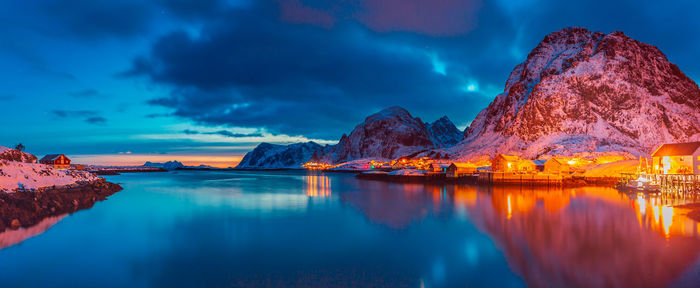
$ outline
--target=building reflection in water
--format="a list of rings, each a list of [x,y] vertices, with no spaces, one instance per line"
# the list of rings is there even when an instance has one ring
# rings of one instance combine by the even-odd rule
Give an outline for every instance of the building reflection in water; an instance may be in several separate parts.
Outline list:
[[[306,185],[306,192],[307,196],[312,197],[320,197],[325,198],[331,196],[331,182],[330,178],[324,175],[323,172],[309,171],[305,177]]]
[[[661,287],[670,285],[697,263],[700,253],[700,225],[686,216],[687,212],[674,206],[685,203],[681,201],[641,195],[624,195],[614,189],[594,187],[573,189],[504,187],[436,186],[417,184],[395,184],[370,181],[358,184],[361,191],[340,195],[342,200],[361,211],[373,222],[398,229],[407,229],[413,223],[426,217],[447,218],[462,215],[491,237],[504,253],[512,269],[521,275],[531,287]]]

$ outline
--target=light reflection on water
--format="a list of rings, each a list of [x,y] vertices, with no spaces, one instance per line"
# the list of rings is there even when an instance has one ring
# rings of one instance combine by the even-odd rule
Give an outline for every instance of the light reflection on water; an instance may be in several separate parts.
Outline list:
[[[544,189],[447,185],[402,184],[357,180],[352,175],[297,171],[241,172],[178,172],[164,174],[135,174],[110,177],[112,181],[121,182],[126,189],[91,208],[63,218],[52,219],[7,245],[23,242],[0,251],[0,279],[5,287],[183,287],[206,286],[258,287],[262,286],[449,287],[479,286],[510,287],[651,287],[691,284],[698,280],[700,247],[699,224],[687,217],[688,210],[673,207],[687,200],[621,194],[610,188]]]

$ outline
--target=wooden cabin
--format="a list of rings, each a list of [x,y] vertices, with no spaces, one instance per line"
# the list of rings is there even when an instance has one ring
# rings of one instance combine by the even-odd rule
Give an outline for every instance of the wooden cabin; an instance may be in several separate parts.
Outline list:
[[[473,174],[477,172],[477,168],[474,164],[466,163],[452,163],[448,166],[447,171],[447,177],[451,177],[456,178],[465,175],[469,174]]]
[[[541,172],[545,172],[544,171],[545,166],[544,165],[547,161],[548,160],[539,159],[537,160],[533,160],[531,161],[535,164],[537,171]]]
[[[492,160],[492,172],[509,172],[513,173],[534,172],[536,171],[536,166],[534,162],[520,158],[519,156],[499,154]]]
[[[448,163],[431,163],[429,166],[429,171],[434,172],[442,173],[446,173],[448,168],[451,165]]]
[[[565,161],[561,159],[554,157],[547,160],[544,164],[544,168],[543,172],[549,174],[560,175],[564,175],[569,174],[570,168],[569,164]]]
[[[700,142],[689,142],[686,143],[662,144],[652,155],[652,169],[655,174],[691,174],[700,175]]]
[[[39,162],[41,164],[51,165],[55,167],[56,168],[60,168],[65,169],[70,168],[70,159],[65,156],[66,155],[60,154],[49,154],[40,159]]]

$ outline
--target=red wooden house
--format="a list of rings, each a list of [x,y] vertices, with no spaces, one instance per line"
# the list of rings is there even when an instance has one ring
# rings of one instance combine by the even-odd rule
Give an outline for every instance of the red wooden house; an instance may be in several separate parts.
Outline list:
[[[65,156],[66,155],[60,154],[49,154],[40,159],[38,163],[43,164],[51,165],[57,168],[70,168],[70,159]]]

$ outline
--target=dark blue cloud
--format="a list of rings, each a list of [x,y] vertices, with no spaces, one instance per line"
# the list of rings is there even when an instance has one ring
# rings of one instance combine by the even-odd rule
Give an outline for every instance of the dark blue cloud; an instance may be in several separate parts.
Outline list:
[[[486,105],[487,98],[460,90],[467,80],[458,74],[441,74],[436,72],[431,56],[437,49],[428,49],[381,35],[353,22],[339,23],[331,30],[313,25],[291,24],[280,21],[277,6],[271,5],[229,10],[227,16],[211,21],[197,36],[185,31],[177,31],[161,37],[153,46],[150,54],[135,59],[131,70],[126,75],[143,75],[155,82],[173,87],[173,92],[166,97],[150,100],[150,104],[174,108],[174,114],[204,124],[255,127],[264,127],[273,132],[316,137],[337,138],[370,113],[387,106],[400,105],[412,110],[426,108],[437,111],[428,117],[435,118],[444,113],[457,114],[477,100],[477,107]],[[466,113],[475,114],[480,109],[475,107]]]
[[[75,36],[80,38],[95,39],[110,37],[126,38],[141,35],[150,28],[152,16],[155,12],[152,6],[138,0],[122,0],[118,1],[104,0],[64,0],[28,1],[40,8],[40,17],[44,17],[44,30],[52,34]]]
[[[698,48],[697,40],[690,46],[678,45],[687,35],[660,32],[667,28],[657,20],[663,19],[684,27],[684,31],[696,31],[700,25],[686,22],[693,16],[672,6],[647,3],[643,8],[631,1],[602,1],[567,3],[552,1],[489,1],[482,3],[471,1],[448,1],[446,6],[423,8],[418,4],[404,7],[405,14],[423,15],[414,22],[391,11],[386,4],[369,0],[347,1],[341,4],[321,1],[297,0],[287,2],[257,1],[255,5],[213,11],[211,2],[194,9],[199,16],[210,13],[200,32],[183,29],[164,35],[154,42],[149,53],[135,58],[127,76],[142,76],[173,89],[169,96],[149,100],[149,104],[171,108],[174,115],[203,124],[267,128],[272,132],[333,139],[348,131],[367,114],[388,106],[400,105],[429,121],[447,114],[459,124],[466,124],[501,91],[510,72],[546,34],[570,26],[581,26],[605,32],[628,29],[643,40],[666,47],[676,55],[674,59],[693,57],[692,49]],[[472,9],[459,17],[475,17],[462,21],[439,19],[435,15],[451,8]],[[682,14],[686,20],[674,20],[654,13],[662,10],[665,15]],[[689,75],[695,75],[699,65],[691,65]],[[376,18],[356,17],[358,11]],[[388,23],[385,19],[395,19],[396,23]],[[445,33],[436,30],[440,26]]]
[[[70,96],[78,98],[87,98],[94,97],[100,95],[99,91],[98,91],[95,89],[85,89],[83,90],[75,91],[68,93]]]
[[[123,76],[142,77],[165,93],[162,97],[145,99],[146,105],[169,108],[165,111],[143,112],[153,107],[136,107],[133,113],[151,113],[151,117],[172,117],[205,125],[263,128],[271,132],[334,139],[347,132],[370,113],[389,106],[399,105],[428,121],[447,115],[461,125],[465,125],[502,90],[509,73],[546,34],[570,26],[579,26],[608,33],[619,29],[637,40],[657,46],[690,77],[700,77],[700,67],[696,54],[700,47],[700,23],[694,14],[700,10],[700,2],[682,0],[673,2],[619,0],[615,1],[495,0],[451,0],[425,6],[430,1],[366,0],[332,1],[308,0],[201,0],[108,1],[104,0],[8,1],[0,13],[0,37],[13,40],[0,45],[0,50],[19,57],[37,72],[79,81],[63,67],[52,67],[48,59],[61,59],[71,54],[71,44],[109,45],[129,51],[145,51],[133,59]],[[32,46],[44,39],[25,37],[31,31],[58,41],[70,43],[48,54]],[[82,83],[67,90],[74,97],[98,96],[101,90],[120,91],[119,86],[80,90]],[[111,70],[94,72],[112,76],[116,69]],[[132,84],[131,79],[121,78],[125,86]],[[76,69],[88,65],[75,60]],[[101,115],[78,116],[83,120]]]
[[[97,116],[92,116],[94,117],[89,117],[84,120],[86,123],[93,124],[105,124],[107,121],[107,119],[103,117]]]
[[[91,124],[106,124],[107,119],[101,116],[100,117],[100,112],[91,110],[52,110],[51,113],[54,117],[59,118],[65,119],[74,118],[82,118],[84,122]]]
[[[257,137],[262,137],[264,136],[260,133],[236,133],[226,130],[222,130],[211,132],[201,132],[196,130],[186,129],[181,132],[188,135],[204,134],[207,135],[218,135],[231,138]]]

